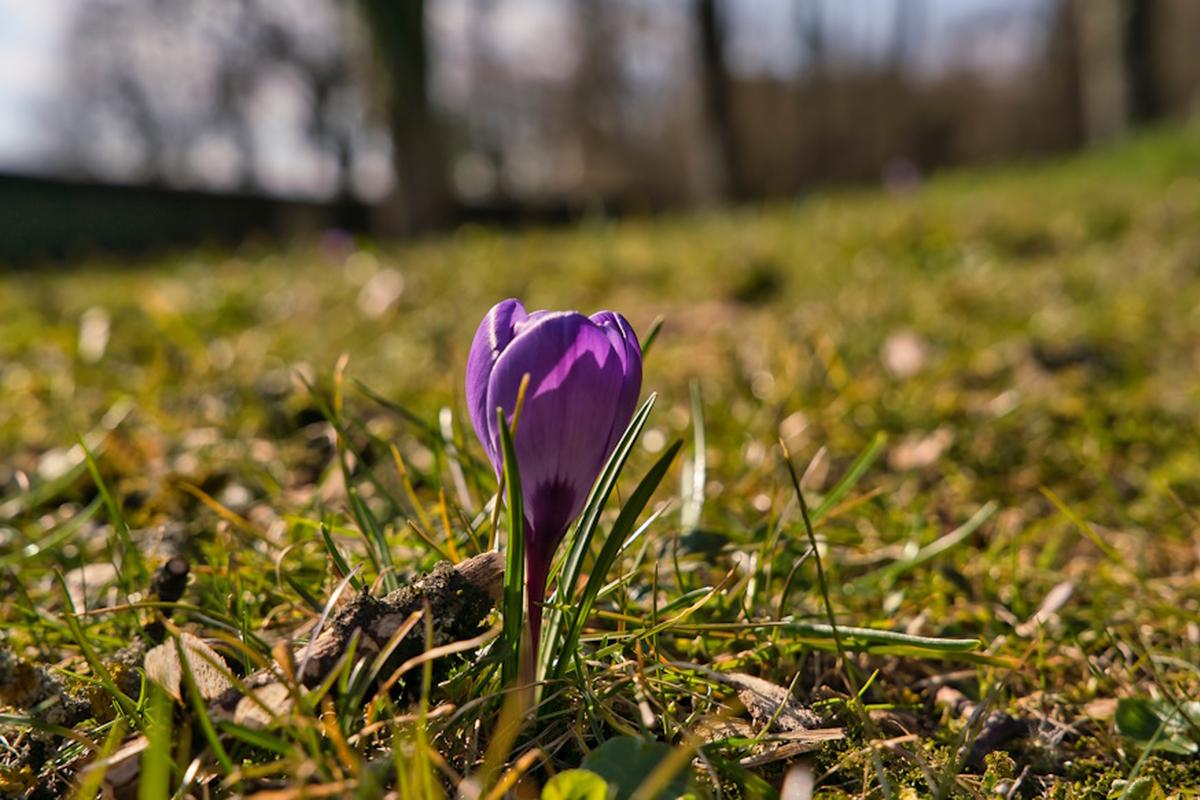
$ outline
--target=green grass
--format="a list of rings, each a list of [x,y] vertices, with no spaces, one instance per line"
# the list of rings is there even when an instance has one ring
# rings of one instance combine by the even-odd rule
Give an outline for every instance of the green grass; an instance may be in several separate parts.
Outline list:
[[[151,751],[173,761],[149,779],[217,797],[305,787],[365,797],[434,795],[471,775],[533,794],[557,771],[631,761],[599,746],[624,735],[668,744],[667,767],[636,765],[659,786],[680,786],[676,766],[701,796],[773,796],[791,768],[804,763],[826,797],[989,796],[1151,796],[1200,787],[1200,771],[1188,753],[1199,739],[1200,608],[1200,129],[1152,132],[1118,148],[1058,163],[949,175],[906,197],[863,191],[820,194],[800,204],[508,234],[473,228],[399,248],[345,250],[315,242],[279,252],[249,245],[234,253],[204,249],[132,263],[97,262],[0,275],[0,636],[0,715],[0,793],[97,786],[88,751],[114,752],[124,734],[149,733]],[[117,656],[158,613],[145,599],[149,572],[178,550],[193,567],[171,623],[210,641],[236,676],[271,660],[274,644],[305,635],[340,585],[382,588],[487,546],[493,523],[482,510],[497,488],[462,413],[460,387],[470,335],[490,304],[515,294],[532,307],[622,310],[644,335],[660,314],[665,322],[646,361],[645,390],[660,395],[589,548],[596,559],[624,503],[676,439],[685,444],[644,513],[618,528],[643,532],[593,581],[590,560],[572,569],[591,611],[571,657],[552,656],[555,676],[514,739],[521,703],[500,690],[498,652],[442,660],[401,695],[360,708],[369,697],[349,658],[322,701],[300,696],[292,719],[265,732],[216,727],[186,695],[170,720],[134,664]],[[846,736],[795,756],[740,705],[727,672],[751,673],[786,689]],[[87,702],[67,736],[53,703],[26,709],[17,701],[37,666]],[[992,711],[1014,716],[1028,729],[976,762],[970,743],[1004,728]],[[800,475],[820,559],[815,558],[779,440]],[[935,701],[944,686],[968,703],[954,711]],[[895,371],[905,349],[917,369]]]

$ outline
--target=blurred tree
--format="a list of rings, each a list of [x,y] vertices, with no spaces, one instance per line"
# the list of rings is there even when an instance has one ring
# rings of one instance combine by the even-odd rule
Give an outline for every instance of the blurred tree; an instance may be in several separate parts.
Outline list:
[[[899,76],[910,66],[911,59],[920,52],[923,37],[926,12],[924,0],[902,0],[894,5],[888,60],[891,70]]]
[[[1118,134],[1134,121],[1175,113],[1200,101],[1191,33],[1200,12],[1197,0],[1045,0],[1019,43],[1003,18],[1031,18],[1029,2],[1002,11],[1003,0],[988,0],[974,16],[977,36],[964,36],[965,22],[940,33],[951,0],[890,0],[885,18],[824,0],[790,0],[751,11],[728,0],[531,3],[526,0],[223,0],[204,4],[160,0],[92,0],[77,4],[67,54],[69,99],[56,128],[73,163],[100,178],[276,195],[376,201],[374,230],[395,233],[434,228],[467,213],[510,217],[533,210],[565,214],[587,209],[640,210],[770,195],[790,196],[822,181],[873,180],[893,165],[916,167],[1063,149]],[[761,24],[795,27],[763,38]],[[1005,65],[1017,57],[1037,66]]]
[[[741,200],[745,195],[742,179],[740,144],[738,140],[726,54],[724,21],[716,0],[695,0],[696,25],[699,35],[700,63],[702,70],[701,82],[705,112],[715,147],[716,180],[719,194]]]
[[[68,34],[69,101],[64,103],[60,145],[77,170],[113,179],[181,186],[343,196],[352,194],[353,158],[363,116],[336,4],[303,4],[308,16],[297,18],[295,0],[235,0],[218,4],[158,2],[139,0],[92,0],[79,6]],[[278,156],[280,135],[299,137],[290,145],[311,155],[317,172],[297,183],[296,169]],[[285,112],[296,128],[279,133]]]
[[[1102,141],[1121,135],[1131,124],[1148,122],[1170,113],[1186,113],[1187,109],[1171,108],[1163,101],[1171,77],[1164,74],[1161,65],[1172,58],[1173,33],[1169,22],[1178,6],[1195,5],[1191,0],[1071,0],[1070,7],[1075,29],[1074,39],[1077,50],[1080,98],[1086,139],[1090,142]],[[1186,60],[1196,63],[1189,50]],[[1193,29],[1186,35],[1194,39]]]
[[[833,90],[830,69],[825,15],[822,0],[794,0],[795,32],[801,54],[792,93],[797,110],[796,114],[797,124],[792,127],[793,148],[798,154],[794,180],[798,182],[821,174],[821,165],[828,162],[833,153],[835,143],[831,128]]]
[[[392,135],[396,181],[393,196],[384,204],[382,226],[385,232],[408,233],[433,227],[446,222],[453,214],[452,198],[449,189],[443,140],[430,99],[428,49],[424,0],[360,0],[380,63],[386,72],[387,98],[387,115]]]
[[[627,168],[629,164],[628,142],[623,134],[623,112],[626,90],[619,64],[620,4],[577,0],[573,5],[577,34],[579,58],[569,84],[570,90],[564,104],[566,112],[559,135],[578,139],[582,155],[586,202],[598,209],[616,200],[628,179]]]
[[[1083,129],[1086,140],[1093,143],[1107,141],[1120,136],[1128,126],[1128,100],[1127,75],[1123,47],[1123,0],[1072,0],[1072,12],[1077,32],[1075,40],[1078,48],[1081,106],[1083,114]]]
[[[1155,42],[1163,10],[1160,3],[1155,0],[1127,0],[1124,43],[1129,99],[1129,112],[1132,119],[1139,122],[1149,121],[1161,115],[1163,108],[1159,86],[1162,81],[1156,70],[1156,50],[1162,49]]]
[[[797,34],[804,55],[803,66],[808,73],[817,76],[825,72],[828,57],[823,4],[818,0],[796,0],[795,13]]]

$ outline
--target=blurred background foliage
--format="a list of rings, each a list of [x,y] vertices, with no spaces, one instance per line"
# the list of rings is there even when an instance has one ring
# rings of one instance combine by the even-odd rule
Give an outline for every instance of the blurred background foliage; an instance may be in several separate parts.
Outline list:
[[[331,227],[378,235],[402,234],[469,221],[565,220],[587,216],[794,197],[831,183],[881,183],[902,192],[944,165],[1001,161],[1067,151],[1115,138],[1142,122],[1188,116],[1200,102],[1200,67],[1192,56],[1200,12],[1189,0],[870,0],[848,4],[826,0],[554,2],[547,0],[236,0],[203,4],[120,0],[0,2],[0,38],[9,68],[0,80],[0,202],[6,210],[0,258],[19,261],[87,252],[94,245],[127,249],[265,234],[281,238]]]
[[[0,445],[0,485],[21,473],[52,475],[75,434],[96,427],[113,405],[133,400],[129,423],[162,433],[183,453],[209,435],[253,460],[257,437],[286,436],[319,419],[303,380],[326,385],[338,354],[351,353],[349,374],[433,420],[442,406],[459,407],[464,355],[477,317],[499,297],[521,296],[530,307],[621,308],[643,335],[660,314],[667,321],[648,367],[647,387],[666,392],[677,409],[658,418],[657,447],[690,426],[688,381],[698,379],[706,401],[723,410],[708,422],[713,472],[735,482],[746,467],[764,468],[768,444],[780,435],[851,459],[879,430],[909,439],[890,443],[901,471],[943,462],[957,465],[922,491],[1045,506],[1036,488],[1066,482],[1065,495],[1089,499],[1101,519],[1147,522],[1176,514],[1165,488],[1193,471],[1196,347],[1200,139],[1187,127],[1064,164],[954,174],[904,196],[849,190],[790,205],[659,220],[591,221],[574,228],[504,232],[467,224],[452,235],[395,248],[358,241],[338,231],[280,251],[249,243],[233,251],[195,250],[160,261],[151,269],[106,259],[9,280],[0,302]],[[162,477],[182,468],[161,451],[154,462]],[[1149,481],[1157,487],[1148,497],[1129,493]]]

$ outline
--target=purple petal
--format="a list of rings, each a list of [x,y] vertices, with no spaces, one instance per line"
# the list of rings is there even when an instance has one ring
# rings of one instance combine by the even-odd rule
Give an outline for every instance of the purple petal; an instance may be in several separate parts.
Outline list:
[[[531,312],[515,326],[515,331],[518,335],[527,328],[533,326],[536,322],[545,317],[552,314],[564,313],[566,312],[555,312],[543,309]]]
[[[623,385],[618,402],[605,458],[610,454],[631,420],[640,394],[642,378],[642,353],[637,337],[627,320],[620,314],[610,311],[601,311],[591,317],[592,321],[603,328],[608,335],[621,362],[623,371]]]
[[[466,400],[471,420],[477,436],[483,444],[489,459],[499,469],[499,458],[493,443],[494,407],[489,411],[487,404],[487,388],[495,362],[516,335],[516,327],[528,317],[521,302],[515,299],[506,299],[491,308],[477,329],[468,357],[466,375]]]
[[[531,376],[514,441],[521,476],[523,497],[530,526],[528,537],[530,550],[544,548],[551,554],[571,520],[578,514],[608,454],[607,449],[625,381],[622,360],[605,330],[576,312],[548,313],[524,327],[496,361],[489,383],[487,408],[503,407],[510,421],[523,375]],[[492,448],[498,450],[498,437],[493,437]]]

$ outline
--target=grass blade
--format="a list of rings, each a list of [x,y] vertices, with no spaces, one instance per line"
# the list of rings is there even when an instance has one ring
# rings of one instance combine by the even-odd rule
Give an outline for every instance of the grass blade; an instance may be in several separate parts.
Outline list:
[[[681,526],[684,531],[693,530],[700,525],[704,502],[705,487],[707,480],[707,441],[702,399],[698,382],[693,381],[690,386],[691,411],[693,423],[693,439],[694,449],[692,461],[683,476],[681,515]]]
[[[76,643],[80,648],[96,680],[127,714],[136,716],[136,703],[118,688],[110,672],[82,629],[71,605],[69,590],[61,573],[57,573],[57,578],[66,601],[67,611],[63,615],[63,620]]]
[[[826,638],[839,637],[844,645],[850,644],[852,650],[854,642],[891,645],[901,645],[943,652],[965,652],[979,649],[981,645],[980,640],[971,638],[951,638],[920,636],[882,629],[837,625],[836,632],[832,625],[825,623],[808,623],[784,620],[781,626],[795,633]]]
[[[264,730],[252,728],[237,724],[229,720],[221,720],[218,724],[222,732],[250,746],[271,752],[284,757],[294,755],[294,748],[292,744],[283,738],[273,735]]]
[[[504,643],[502,669],[502,681],[506,686],[517,679],[519,671],[520,644],[524,598],[524,549],[525,537],[523,503],[518,465],[511,432],[501,409],[497,409],[507,493],[507,525],[506,564],[503,591],[503,633]]]
[[[48,534],[38,541],[29,543],[13,552],[0,557],[0,568],[26,565],[33,559],[45,554],[55,552],[58,547],[70,539],[82,529],[84,525],[94,517],[98,510],[102,500],[98,497],[65,522],[50,530]]]
[[[86,466],[91,476],[108,512],[109,519],[121,543],[121,551],[120,578],[127,595],[131,586],[144,586],[147,582],[148,576],[141,552],[133,543],[131,533],[122,511],[102,477],[95,459],[82,438],[78,438],[78,446],[83,449]],[[127,572],[126,567],[132,568]]]
[[[1116,564],[1121,565],[1126,564],[1123,558],[1113,547],[1103,540],[1091,525],[1076,513],[1056,494],[1048,488],[1043,486],[1039,488],[1045,497],[1082,533],[1107,557]]]
[[[659,335],[662,329],[665,320],[663,316],[659,315],[654,319],[645,335],[641,348],[643,362]]]
[[[570,614],[566,636],[560,647],[553,647],[553,640],[547,640],[549,646],[544,649],[557,651],[557,657],[552,677],[559,677],[570,661],[570,656],[575,652],[580,634],[598,594],[605,583],[607,575],[628,535],[681,448],[682,442],[676,441],[658,460],[643,478],[621,510],[591,571],[589,578],[579,601],[569,606]]]
[[[903,574],[939,556],[965,541],[970,536],[997,510],[998,504],[993,500],[981,507],[965,522],[957,528],[922,548],[913,557],[895,562],[882,570],[882,578],[886,581],[891,581]],[[873,579],[879,576],[867,576]]]
[[[574,596],[584,560],[590,550],[601,514],[616,485],[616,481],[645,425],[658,396],[652,393],[635,414],[605,465],[586,502],[578,522],[565,542],[565,555],[560,565],[556,589],[547,602],[543,626],[543,642],[557,642],[563,618],[561,608]],[[544,666],[547,662],[550,648],[544,648],[540,659]]]
[[[223,769],[228,773],[233,771],[233,765],[223,745],[206,708],[206,702],[197,685],[188,654],[180,636],[173,635],[173,641],[179,661],[181,676],[198,722],[204,735]]]
[[[305,649],[298,669],[297,674],[303,677],[306,673],[306,669],[312,654],[313,648],[344,590],[350,585],[356,576],[354,572],[350,572],[339,584],[326,601],[316,625],[311,633],[309,642]]]
[[[90,764],[81,770],[77,778],[78,784],[73,796],[73,800],[93,800],[99,795],[109,767],[108,760],[117,750],[124,739],[126,731],[124,720],[119,719],[114,722],[104,743]]]
[[[170,796],[172,757],[172,722],[173,710],[169,696],[159,685],[152,683],[147,723],[145,729],[148,745],[141,758],[141,771],[138,784],[138,800],[151,800]]]
[[[845,474],[816,508],[811,511],[810,520],[813,524],[840,503],[845,496],[857,483],[881,453],[887,440],[886,434],[879,432],[868,446],[855,460]]]
[[[319,527],[326,549],[330,555],[336,569],[343,578],[349,577],[354,590],[361,593],[365,587],[362,581],[355,573],[357,568],[352,571],[334,542],[328,525],[322,520]]]
[[[424,443],[431,446],[436,446],[441,440],[441,435],[437,427],[420,416],[402,405],[386,398],[358,379],[354,379],[354,385],[361,393],[374,402],[398,415],[416,429]]]
[[[388,541],[381,525],[353,485],[348,466],[343,460],[343,468],[346,485],[346,492],[352,514],[368,545],[368,552],[373,554],[372,558],[383,577],[383,585],[386,593],[399,588],[399,580],[396,575]]]

